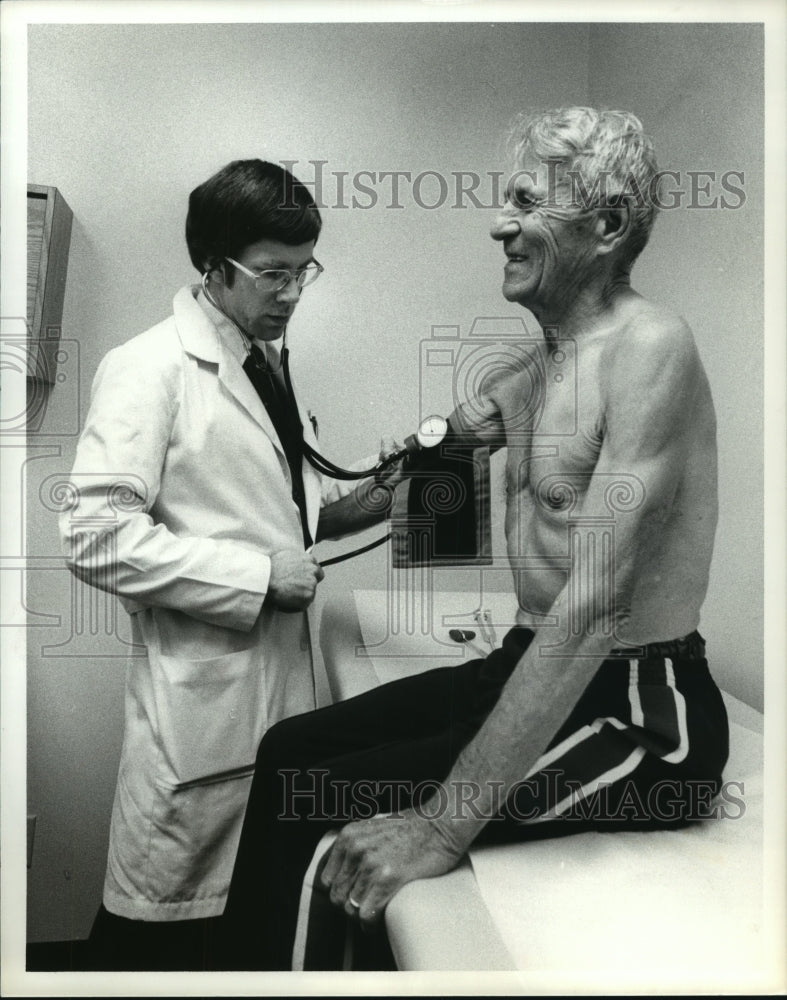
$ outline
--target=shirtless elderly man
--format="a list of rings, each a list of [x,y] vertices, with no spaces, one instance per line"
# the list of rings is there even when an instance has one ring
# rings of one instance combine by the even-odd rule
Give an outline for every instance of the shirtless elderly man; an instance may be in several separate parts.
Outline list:
[[[272,728],[261,745],[226,915],[238,930],[239,968],[290,968],[302,879],[320,839],[329,829],[342,828],[318,877],[333,903],[368,927],[379,921],[390,899],[404,883],[453,869],[472,845],[564,834],[591,827],[607,829],[677,826],[698,818],[720,782],[728,751],[727,721],[720,693],[710,675],[697,625],[707,586],[717,515],[715,421],[709,386],[691,332],[679,315],[647,301],[631,288],[630,269],[649,237],[655,213],[656,163],[651,143],[632,114],[572,107],[539,115],[522,126],[516,147],[518,164],[491,232],[506,254],[503,295],[534,313],[544,331],[540,362],[494,379],[482,399],[458,408],[448,420],[455,439],[507,447],[507,543],[519,604],[519,623],[489,657],[411,677]],[[556,380],[557,349],[568,339],[574,344],[578,380]],[[540,373],[539,407],[528,405],[535,371]]]

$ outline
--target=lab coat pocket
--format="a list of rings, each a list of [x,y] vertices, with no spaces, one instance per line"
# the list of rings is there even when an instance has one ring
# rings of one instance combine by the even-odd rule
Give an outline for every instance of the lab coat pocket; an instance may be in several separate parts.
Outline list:
[[[155,685],[161,748],[167,773],[161,775],[164,781],[176,787],[233,777],[254,767],[258,743],[267,726],[263,663],[260,648],[252,648],[202,660],[191,660],[158,654],[153,671],[159,673]]]

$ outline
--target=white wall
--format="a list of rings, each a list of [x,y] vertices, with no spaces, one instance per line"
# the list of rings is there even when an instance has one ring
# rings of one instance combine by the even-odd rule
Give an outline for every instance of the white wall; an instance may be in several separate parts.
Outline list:
[[[104,352],[167,315],[174,289],[193,278],[182,234],[188,192],[217,168],[236,156],[299,160],[294,172],[311,179],[310,159],[328,160],[324,171],[491,171],[503,169],[499,140],[510,118],[522,108],[594,101],[633,107],[654,131],[665,165],[678,156],[689,169],[742,163],[733,129],[759,151],[748,98],[756,84],[750,71],[741,76],[739,98],[715,87],[723,75],[706,62],[716,50],[716,36],[699,36],[688,48],[639,25],[607,37],[587,25],[507,25],[35,26],[30,29],[29,180],[59,187],[75,215],[62,337],[79,342],[80,372],[52,390],[40,442],[51,447],[28,461],[28,545],[33,557],[58,553],[54,514],[38,496],[46,477],[70,469],[78,423],[95,369]],[[375,450],[380,433],[408,434],[419,415],[419,343],[433,324],[458,324],[465,333],[476,316],[518,316],[500,296],[500,252],[487,235],[493,211],[473,208],[425,210],[405,195],[402,210],[386,207],[388,186],[378,185],[381,199],[374,208],[328,208],[317,254],[327,273],[304,297],[289,331],[299,393],[319,412],[323,450],[340,464]],[[32,614],[60,614],[63,623],[29,630],[29,810],[38,815],[36,852],[29,885],[29,934],[33,942],[85,936],[100,897],[107,827],[120,740],[124,619],[107,626],[98,596],[84,634],[72,637],[69,577],[65,572],[31,573],[28,601]],[[761,690],[758,632],[761,528],[749,504],[738,514],[730,501],[742,492],[732,473],[733,453],[741,443],[759,505],[759,262],[750,256],[758,222],[754,208],[745,213],[675,213],[661,220],[652,251],[640,266],[642,291],[673,300],[694,326],[718,396],[725,510],[706,628],[721,665],[740,661],[743,674],[730,689],[757,703]],[[380,551],[329,569],[321,598],[354,586],[383,586],[385,556]],[[745,579],[752,619],[736,629],[736,581]],[[739,248],[722,263],[704,257],[708,245]],[[473,588],[478,578],[468,570],[455,572],[451,585]],[[423,199],[434,198],[436,189],[424,183]],[[501,535],[497,517],[494,536],[499,555]],[[708,123],[723,120],[721,137]],[[325,196],[335,202],[333,181]]]
[[[603,106],[623,106],[639,114],[653,135],[661,168],[681,171],[744,172],[745,204],[733,210],[708,208],[660,213],[651,244],[634,273],[636,288],[672,306],[690,322],[711,383],[718,417],[720,516],[710,584],[701,624],[715,676],[725,689],[762,710],[763,684],[763,366],[764,335],[763,292],[763,30],[761,25],[697,25],[593,25],[590,34],[590,100]]]

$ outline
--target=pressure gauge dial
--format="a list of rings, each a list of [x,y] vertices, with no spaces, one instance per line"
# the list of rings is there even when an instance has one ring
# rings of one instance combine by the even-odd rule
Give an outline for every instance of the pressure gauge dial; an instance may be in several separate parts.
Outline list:
[[[432,448],[441,443],[444,439],[448,430],[448,424],[445,417],[438,415],[432,415],[425,418],[421,423],[416,433],[416,438],[418,443],[421,448]]]

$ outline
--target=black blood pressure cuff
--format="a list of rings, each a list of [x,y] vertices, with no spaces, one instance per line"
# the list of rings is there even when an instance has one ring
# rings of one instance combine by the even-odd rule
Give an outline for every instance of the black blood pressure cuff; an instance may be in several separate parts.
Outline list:
[[[425,448],[407,457],[404,468],[409,478],[397,488],[390,518],[392,537],[393,565],[398,568],[426,565],[487,565],[491,563],[491,525],[489,505],[489,447],[468,443],[455,433],[449,422],[448,431],[442,442],[431,448]]]

